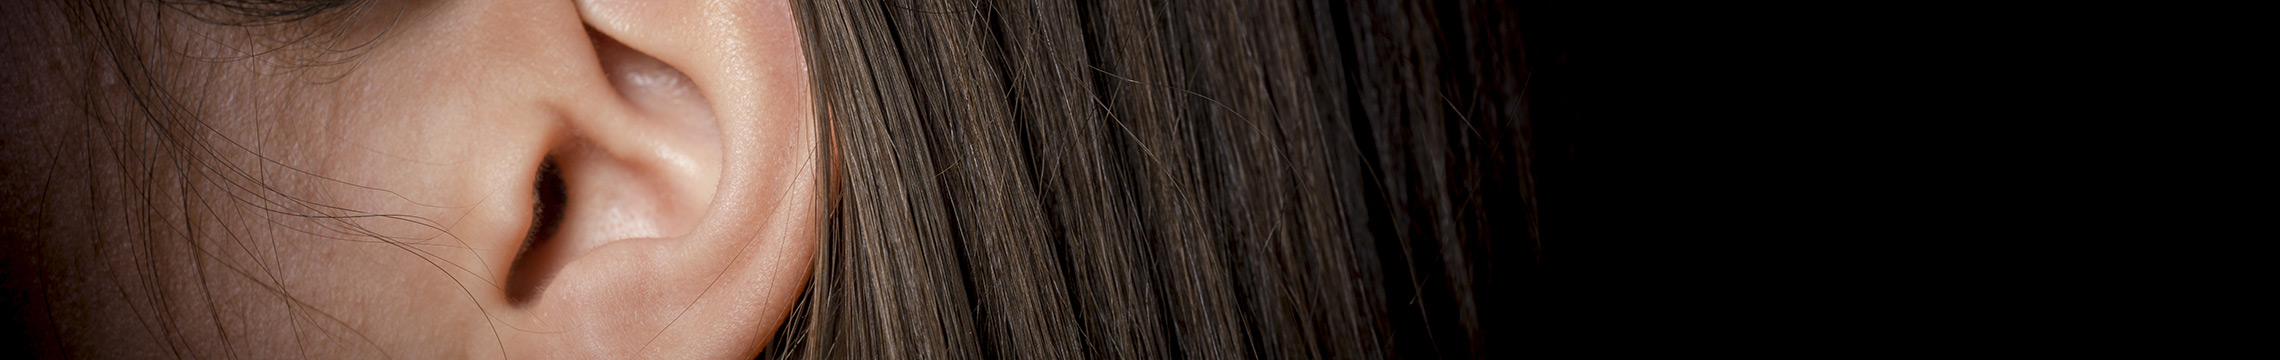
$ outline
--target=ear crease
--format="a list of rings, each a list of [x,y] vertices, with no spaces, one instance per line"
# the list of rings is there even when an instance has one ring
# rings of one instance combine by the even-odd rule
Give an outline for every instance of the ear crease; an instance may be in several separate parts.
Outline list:
[[[613,88],[630,103],[647,115],[677,120],[687,126],[714,127],[711,105],[688,75],[677,68],[651,55],[631,47],[606,34],[588,28],[599,61]]]

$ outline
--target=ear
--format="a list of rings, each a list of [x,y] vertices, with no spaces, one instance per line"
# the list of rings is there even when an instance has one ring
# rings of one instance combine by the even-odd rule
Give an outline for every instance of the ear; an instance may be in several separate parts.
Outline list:
[[[552,234],[534,230],[534,240],[506,268],[505,300],[514,310],[492,320],[509,358],[751,358],[779,327],[805,284],[820,215],[818,137],[799,38],[788,3],[780,1],[638,0],[575,0],[593,50],[594,74],[571,75],[609,80],[588,90],[571,91],[558,105],[562,119],[547,156],[555,173],[538,172],[541,230],[550,215],[560,216]],[[548,204],[548,176],[559,176],[558,203]]]

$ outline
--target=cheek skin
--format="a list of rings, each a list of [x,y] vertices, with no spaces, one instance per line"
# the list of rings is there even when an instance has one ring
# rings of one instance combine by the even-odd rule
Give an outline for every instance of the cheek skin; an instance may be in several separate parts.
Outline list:
[[[565,136],[555,120],[560,110],[542,106],[547,95],[516,86],[564,76],[569,70],[513,66],[562,57],[562,50],[536,47],[520,28],[563,25],[504,22],[498,12],[575,11],[567,6],[525,8],[494,2],[438,2],[406,13],[384,40],[363,53],[335,79],[314,79],[235,63],[210,69],[215,98],[235,99],[237,104],[211,108],[219,137],[275,145],[255,147],[241,162],[276,161],[262,180],[281,194],[340,209],[334,213],[389,215],[332,221],[288,220],[287,224],[250,207],[214,212],[220,226],[235,229],[269,229],[270,251],[255,257],[288,276],[209,284],[228,293],[256,294],[273,287],[304,303],[288,309],[246,309],[244,313],[324,312],[325,316],[277,317],[245,328],[336,331],[339,336],[311,338],[305,334],[235,332],[239,346],[296,353],[300,347],[368,355],[376,350],[401,358],[497,357],[493,334],[532,324],[500,324],[486,319],[514,307],[491,292],[506,282],[505,274],[530,220],[532,170],[546,155],[547,145]],[[338,317],[335,330],[309,324]],[[574,18],[551,13],[543,18]]]
[[[216,311],[187,311],[183,314],[226,313],[203,338],[223,351],[300,357],[487,358],[545,358],[567,356],[706,358],[740,354],[747,359],[786,316],[805,282],[820,201],[814,198],[814,117],[788,3],[695,1],[646,3],[661,13],[633,13],[608,26],[588,27],[577,2],[564,0],[375,1],[404,9],[398,17],[376,17],[350,33],[387,36],[361,49],[350,63],[294,70],[264,57],[199,65],[196,82],[174,85],[202,96],[214,138],[255,144],[222,157],[263,186],[254,191],[213,182],[208,199],[245,199],[244,192],[262,192],[255,201],[218,201],[210,229],[256,229],[234,236],[259,240],[252,251],[223,254],[224,260],[263,275],[203,282],[217,294]],[[556,236],[526,249],[538,167],[552,158],[570,198]],[[199,34],[228,34],[231,28],[186,24]],[[536,297],[514,295],[519,284],[541,284]],[[706,25],[671,21],[709,15]],[[557,250],[573,261],[546,265]],[[527,276],[578,281],[520,282]],[[202,48],[220,58],[233,47]]]

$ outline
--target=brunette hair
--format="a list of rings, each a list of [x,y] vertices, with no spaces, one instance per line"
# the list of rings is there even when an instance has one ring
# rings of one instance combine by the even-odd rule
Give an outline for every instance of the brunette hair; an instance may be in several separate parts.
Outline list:
[[[1487,354],[1478,289],[1494,281],[1483,256],[1491,250],[1536,253],[1523,89],[1525,77],[1510,8],[1495,1],[1431,3],[1398,0],[1104,1],[795,1],[823,130],[839,179],[807,292],[762,358],[1121,358],[1390,357],[1483,358]]]

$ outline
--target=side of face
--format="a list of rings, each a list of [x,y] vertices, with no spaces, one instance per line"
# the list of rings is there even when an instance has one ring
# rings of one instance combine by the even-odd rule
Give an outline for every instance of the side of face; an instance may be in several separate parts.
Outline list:
[[[199,119],[186,135],[201,153],[167,167],[184,180],[151,228],[169,230],[126,235],[97,224],[43,233],[51,290],[60,336],[84,354],[290,357],[535,358],[717,358],[753,356],[782,321],[805,283],[821,205],[817,131],[803,58],[789,4],[777,1],[627,0],[368,0],[319,37],[325,45],[292,42],[286,27],[221,26],[182,16],[165,17],[169,76],[156,80]],[[97,175],[130,177],[135,166],[118,166]],[[90,215],[134,217],[132,209]],[[91,196],[97,202],[132,196]],[[114,201],[103,208],[134,209]]]

